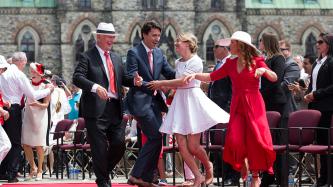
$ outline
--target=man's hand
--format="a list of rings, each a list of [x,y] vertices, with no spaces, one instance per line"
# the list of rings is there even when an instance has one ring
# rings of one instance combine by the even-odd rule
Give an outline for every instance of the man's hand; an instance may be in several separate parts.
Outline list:
[[[309,103],[313,101],[314,99],[313,92],[310,93],[304,96],[304,98],[305,102]]]
[[[96,90],[97,95],[103,100],[107,100],[108,98],[107,90],[103,87],[98,85],[97,89]]]
[[[138,72],[135,72],[134,79],[134,85],[139,87],[142,86],[143,80],[144,79],[140,76],[139,76]]]
[[[288,89],[295,95],[297,93],[301,91],[301,90],[300,86],[298,82],[293,82],[295,83],[291,83],[287,85]]]
[[[266,71],[268,69],[261,67],[263,68],[257,68],[255,72],[255,76],[256,78],[260,78]]]

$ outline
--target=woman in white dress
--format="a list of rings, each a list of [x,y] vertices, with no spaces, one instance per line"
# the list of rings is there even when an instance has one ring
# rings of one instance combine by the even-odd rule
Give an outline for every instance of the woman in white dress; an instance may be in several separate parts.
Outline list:
[[[38,101],[29,99],[29,97],[26,101],[25,108],[23,117],[22,134],[22,140],[21,140],[26,158],[28,160],[30,167],[30,173],[26,179],[29,180],[36,176],[36,180],[42,180],[42,166],[44,158],[44,151],[43,149],[46,145],[46,140],[48,124],[48,115],[47,108],[49,104],[50,100],[50,96],[45,98]],[[44,65],[37,63],[31,63],[30,68],[31,82],[35,90],[45,89],[46,84],[44,79],[42,78],[44,73]],[[37,152],[38,160],[38,169],[37,169],[34,161],[34,157],[32,149],[34,146]]]
[[[176,51],[182,58],[176,60],[176,79],[170,80],[153,81],[147,84],[152,89],[157,90],[164,86],[167,87],[175,87],[177,90],[164,122],[160,128],[160,132],[170,134],[175,134],[181,155],[195,176],[194,186],[199,186],[204,182],[208,184],[212,183],[213,177],[213,166],[208,157],[204,149],[200,145],[200,141],[201,133],[219,123],[227,123],[229,120],[229,114],[221,109],[221,108],[209,99],[200,88],[200,81],[194,80],[187,84],[184,80],[184,76],[194,73],[198,73],[203,71],[202,59],[196,54],[198,46],[197,45],[197,39],[192,33],[182,33],[178,35],[175,43]],[[194,160],[194,156],[200,160],[204,166],[206,171],[205,178],[200,172]]]

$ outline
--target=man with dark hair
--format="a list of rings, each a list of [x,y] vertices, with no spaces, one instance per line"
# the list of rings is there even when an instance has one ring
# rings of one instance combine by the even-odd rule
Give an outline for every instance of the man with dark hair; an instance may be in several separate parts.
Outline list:
[[[73,83],[78,87],[82,89],[82,95],[80,101],[80,112],[84,118],[91,147],[93,166],[97,178],[96,181],[98,187],[110,187],[111,185],[109,174],[121,159],[125,151],[125,125],[122,121],[123,117],[123,112],[122,97],[123,99],[122,85],[129,86],[140,86],[142,79],[136,74],[132,76],[126,76],[124,69],[122,66],[121,59],[118,55],[111,51],[113,44],[116,40],[116,33],[113,24],[101,22],[94,34],[96,34],[96,45],[84,53],[79,55],[79,62],[73,75]]]
[[[287,128],[288,122],[289,114],[297,110],[296,102],[294,96],[290,90],[289,91],[288,85],[297,81],[300,77],[300,70],[299,66],[292,56],[292,49],[289,41],[285,40],[279,41],[279,46],[282,53],[286,60],[285,62],[285,66],[283,79],[281,83],[281,86],[287,101],[284,107],[283,113],[281,115],[281,121],[280,128]],[[281,168],[276,166],[277,173],[276,171],[277,180],[280,181],[282,186],[286,185],[288,173],[284,172],[285,168]],[[289,173],[293,173],[297,167],[297,162],[290,156],[288,157],[289,167]],[[287,142],[288,137],[281,132],[278,138],[281,144]],[[281,164],[284,158],[278,155],[276,163]]]
[[[160,92],[150,90],[145,85],[139,88],[135,87],[131,87],[127,95],[128,108],[131,114],[135,116],[136,120],[141,124],[141,129],[148,139],[142,148],[137,159],[128,182],[130,185],[146,186],[150,186],[153,179],[153,171],[157,168],[157,164],[162,145],[162,135],[159,131],[162,121],[162,116],[161,112],[166,112],[167,108]],[[130,49],[127,54],[127,71],[130,76],[137,72],[143,78],[144,82],[147,82],[160,79],[161,74],[167,79],[175,79],[175,72],[171,67],[163,54],[161,49],[157,48],[161,35],[161,28],[157,23],[150,21],[144,24],[141,31],[142,35],[142,42],[138,45]]]

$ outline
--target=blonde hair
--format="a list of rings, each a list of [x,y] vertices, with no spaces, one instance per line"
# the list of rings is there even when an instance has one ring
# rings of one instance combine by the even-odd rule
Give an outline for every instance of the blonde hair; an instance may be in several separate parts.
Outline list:
[[[178,34],[177,39],[178,40],[183,42],[187,42],[189,44],[189,48],[192,54],[197,52],[198,48],[198,41],[196,37],[195,35],[194,37],[194,34],[187,32],[186,33],[182,33]]]

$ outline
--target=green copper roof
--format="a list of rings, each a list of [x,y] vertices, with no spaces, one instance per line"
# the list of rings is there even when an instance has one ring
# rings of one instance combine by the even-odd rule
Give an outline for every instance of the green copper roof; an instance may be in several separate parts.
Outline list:
[[[12,7],[29,8],[36,8],[49,7],[51,8],[56,6],[56,0],[0,0],[0,7]]]
[[[333,0],[245,0],[245,7],[248,9],[298,9],[333,9]]]

